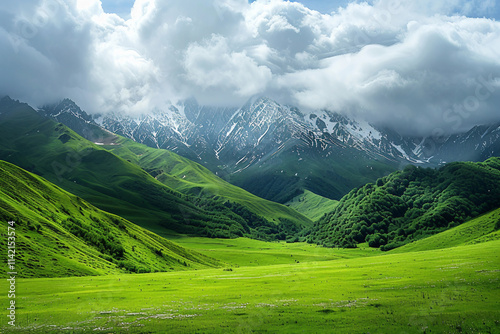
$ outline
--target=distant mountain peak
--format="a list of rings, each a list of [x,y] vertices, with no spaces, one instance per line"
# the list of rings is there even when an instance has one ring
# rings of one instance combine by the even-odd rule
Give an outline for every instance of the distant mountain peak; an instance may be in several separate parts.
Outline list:
[[[92,116],[88,114],[84,111],[72,100],[67,97],[59,102],[53,104],[49,104],[41,107],[38,111],[46,115],[56,119],[60,116],[64,117],[70,115],[89,123],[95,123]]]

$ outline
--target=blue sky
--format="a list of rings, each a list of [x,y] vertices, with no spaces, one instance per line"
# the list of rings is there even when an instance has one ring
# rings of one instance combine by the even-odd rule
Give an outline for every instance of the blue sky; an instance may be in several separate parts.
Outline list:
[[[102,6],[105,12],[110,13],[115,13],[125,18],[130,15],[130,10],[133,6],[134,0],[102,0]]]

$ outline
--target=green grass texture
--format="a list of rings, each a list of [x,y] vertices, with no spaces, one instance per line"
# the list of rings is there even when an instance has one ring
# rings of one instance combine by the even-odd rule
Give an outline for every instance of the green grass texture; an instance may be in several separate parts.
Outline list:
[[[437,250],[344,259],[234,268],[230,271],[221,269],[212,269],[182,272],[45,279],[22,279],[17,282],[18,305],[22,306],[18,311],[16,333],[96,332],[101,333],[353,333],[498,333],[500,329],[500,291],[498,280],[500,261],[497,255],[500,240],[477,244]],[[1,280],[0,289],[7,290],[7,282]],[[1,294],[0,301],[4,305],[8,296]],[[11,333],[4,323],[1,327],[5,333]]]

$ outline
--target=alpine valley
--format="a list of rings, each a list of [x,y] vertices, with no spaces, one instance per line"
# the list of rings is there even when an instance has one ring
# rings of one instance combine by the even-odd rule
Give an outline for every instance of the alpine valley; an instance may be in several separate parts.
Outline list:
[[[0,289],[15,292],[16,331],[2,322],[0,331],[26,333],[166,333],[279,333],[499,333],[499,251],[500,241],[500,124],[488,124],[449,136],[419,138],[402,136],[394,130],[325,110],[307,112],[264,98],[253,98],[239,108],[202,107],[192,100],[131,117],[120,114],[89,115],[69,99],[37,108],[5,96],[0,101],[0,187],[1,249],[10,250]],[[0,295],[0,303],[14,307],[8,293]]]
[[[0,302],[0,334],[400,334],[500,334],[500,0],[27,0],[0,0]]]

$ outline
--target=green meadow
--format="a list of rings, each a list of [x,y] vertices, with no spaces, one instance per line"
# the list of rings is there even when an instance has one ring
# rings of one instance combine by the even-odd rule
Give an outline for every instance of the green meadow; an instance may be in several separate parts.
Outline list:
[[[231,239],[212,239],[182,236],[169,236],[170,240],[189,249],[195,250],[208,256],[225,262],[228,267],[275,265],[280,264],[294,264],[303,262],[322,261],[353,258],[364,256],[371,256],[381,254],[378,249],[363,247],[354,250],[340,249],[334,250],[313,244],[301,243],[267,242],[245,238]]]
[[[205,254],[214,253],[233,265],[229,268],[206,269],[180,272],[59,278],[17,279],[17,317],[15,330],[2,323],[2,333],[81,333],[85,332],[108,333],[349,333],[500,333],[500,260],[498,256],[500,240],[438,250],[392,254],[363,250],[341,250],[321,248],[306,244],[262,243],[247,239],[225,240],[193,240],[182,243],[182,238],[177,241],[184,245],[198,245],[197,250]],[[250,254],[262,265],[247,264]],[[1,294],[0,301],[3,306],[7,303],[7,294]],[[1,291],[8,291],[5,279],[0,286]],[[300,257],[300,262],[284,261],[287,256],[291,259]]]

